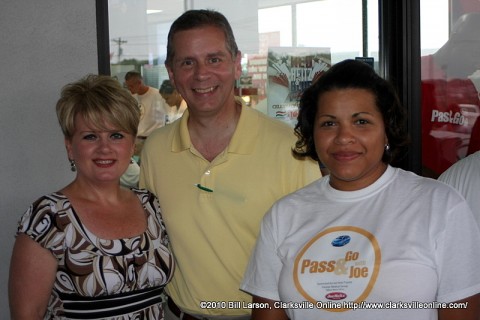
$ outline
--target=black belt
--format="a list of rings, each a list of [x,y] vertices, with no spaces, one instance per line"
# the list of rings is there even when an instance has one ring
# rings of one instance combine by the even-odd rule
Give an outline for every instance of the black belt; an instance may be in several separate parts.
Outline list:
[[[74,294],[69,294],[59,293],[59,296],[63,303],[64,314],[67,318],[76,319],[94,319],[112,317],[141,310],[152,305],[162,303],[161,293],[163,292],[163,287],[156,287],[136,291],[107,296],[97,297],[85,297]]]
[[[172,298],[168,296],[167,299],[167,303],[168,307],[173,314],[181,320],[197,320],[199,319],[187,313],[183,313],[180,309],[175,303]]]

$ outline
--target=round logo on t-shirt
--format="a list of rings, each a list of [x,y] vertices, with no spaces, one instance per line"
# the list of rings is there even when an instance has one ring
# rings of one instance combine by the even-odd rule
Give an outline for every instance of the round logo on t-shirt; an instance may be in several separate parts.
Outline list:
[[[344,311],[349,310],[349,303],[357,303],[366,299],[374,285],[380,269],[381,254],[379,246],[374,236],[366,230],[357,227],[347,226],[341,226],[326,229],[315,236],[301,249],[296,258],[293,272],[295,286],[305,299],[317,305],[321,302],[325,302],[323,309],[330,311]],[[333,304],[336,307],[328,307]]]

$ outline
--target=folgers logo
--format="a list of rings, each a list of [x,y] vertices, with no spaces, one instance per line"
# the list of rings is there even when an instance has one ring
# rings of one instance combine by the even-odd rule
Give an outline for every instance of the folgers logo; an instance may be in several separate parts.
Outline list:
[[[375,236],[364,229],[350,226],[328,228],[312,237],[296,256],[293,271],[294,284],[299,293],[307,300],[314,304],[318,301],[336,301],[348,298],[353,302],[359,302],[367,299],[374,286],[379,273],[381,261],[381,251]],[[327,308],[322,310],[334,312],[341,312],[351,309]]]
[[[329,300],[342,300],[346,298],[348,296],[344,293],[340,292],[333,292],[326,295],[325,298]]]

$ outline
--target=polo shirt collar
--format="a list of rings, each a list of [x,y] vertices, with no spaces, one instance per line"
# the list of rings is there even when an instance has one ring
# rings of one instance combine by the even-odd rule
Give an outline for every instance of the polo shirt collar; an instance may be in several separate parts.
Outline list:
[[[228,153],[246,154],[250,154],[254,151],[256,144],[258,136],[259,130],[259,116],[258,112],[246,106],[242,106],[242,111],[235,131],[228,147]]]
[[[251,154],[254,150],[259,129],[259,116],[257,112],[246,106],[242,106],[242,109],[238,123],[228,147],[228,153],[247,154]],[[191,148],[192,146],[187,124],[189,116],[188,107],[178,122],[177,127],[174,131],[174,136],[172,142],[172,152],[180,152]]]
[[[173,131],[172,148],[172,152],[179,152],[187,150],[191,147],[191,142],[188,130],[187,124],[189,116],[188,107],[184,112],[181,118],[176,122],[170,125],[176,125]]]

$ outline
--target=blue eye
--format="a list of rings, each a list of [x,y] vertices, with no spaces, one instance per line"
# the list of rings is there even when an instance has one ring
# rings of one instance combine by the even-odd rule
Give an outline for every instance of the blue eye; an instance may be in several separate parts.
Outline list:
[[[94,134],[88,134],[84,136],[83,139],[88,140],[94,140],[98,137]]]
[[[116,139],[123,139],[124,137],[124,135],[122,133],[116,132],[111,134],[111,138]]]

